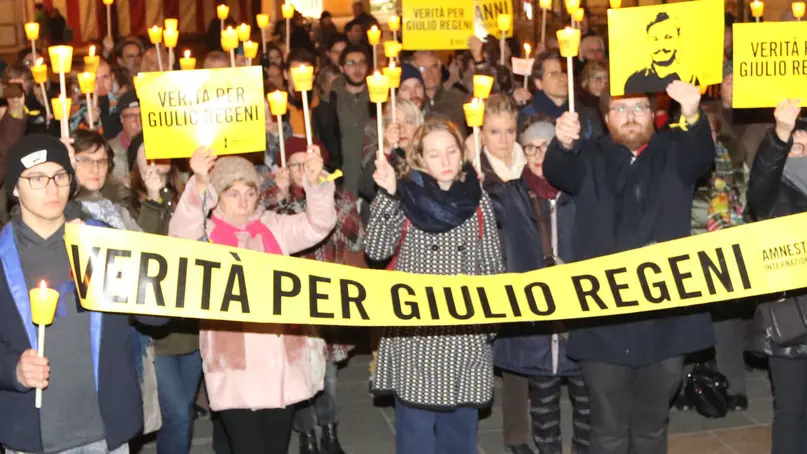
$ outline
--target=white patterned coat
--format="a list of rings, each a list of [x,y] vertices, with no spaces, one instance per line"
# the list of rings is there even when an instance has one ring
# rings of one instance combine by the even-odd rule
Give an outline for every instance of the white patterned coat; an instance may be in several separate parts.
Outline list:
[[[386,328],[379,346],[377,367],[373,383],[374,391],[379,394],[392,394],[408,405],[437,410],[450,410],[459,407],[485,407],[491,402],[493,389],[493,367],[489,326],[466,326],[428,327],[407,328],[397,327]],[[479,219],[476,214],[450,231],[437,234],[427,233],[410,224],[395,265],[397,270],[412,273],[442,275],[485,275],[503,273],[504,269],[494,214],[487,194],[483,193],[481,203],[483,225],[481,241]],[[381,189],[373,201],[365,241],[366,254],[373,260],[383,260],[392,256],[400,244],[405,217],[397,200]],[[442,289],[435,289],[437,298],[444,298]],[[462,299],[462,295],[454,295],[455,300]]]

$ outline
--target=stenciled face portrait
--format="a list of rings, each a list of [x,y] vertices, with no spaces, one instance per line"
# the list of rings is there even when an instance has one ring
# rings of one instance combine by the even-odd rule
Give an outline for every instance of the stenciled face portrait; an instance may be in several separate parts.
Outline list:
[[[653,24],[648,28],[647,35],[648,43],[652,60],[654,65],[663,66],[669,66],[674,62],[679,48],[680,32],[673,20],[668,17],[667,18]]]

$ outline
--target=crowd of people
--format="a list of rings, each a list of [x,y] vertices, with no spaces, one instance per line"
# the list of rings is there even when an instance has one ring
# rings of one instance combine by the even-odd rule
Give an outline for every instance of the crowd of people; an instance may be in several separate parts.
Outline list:
[[[88,105],[70,78],[70,138],[59,138],[59,123],[47,115],[41,90],[35,90],[29,65],[40,56],[26,51],[5,71],[4,86],[19,85],[21,92],[7,98],[0,117],[0,220],[5,224],[0,238],[0,444],[6,453],[129,453],[145,435],[155,434],[159,454],[189,453],[200,385],[210,404],[216,453],[287,453],[292,432],[299,434],[301,454],[341,454],[336,393],[339,372],[356,344],[370,343],[374,351],[369,379],[373,393],[394,398],[396,451],[400,454],[475,454],[479,411],[492,405],[495,375],[502,377],[503,451],[511,454],[562,453],[560,389],[567,383],[573,412],[572,453],[665,454],[670,407],[685,411],[695,405],[680,389],[692,363],[708,364],[728,379],[728,405],[733,412],[747,409],[745,352],[768,359],[775,401],[771,452],[778,454],[807,452],[807,336],[783,341],[771,336],[769,313],[780,298],[720,303],[688,311],[671,311],[569,322],[360,330],[123,316],[85,311],[79,304],[63,237],[66,222],[163,235],[352,266],[441,275],[525,272],[625,251],[656,243],[807,211],[807,138],[800,100],[786,99],[774,110],[732,110],[732,66],[729,38],[719,96],[707,100],[698,87],[676,79],[662,93],[610,97],[608,55],[603,35],[584,29],[579,55],[568,68],[554,38],[540,45],[526,84],[501,63],[497,38],[470,39],[467,52],[403,51],[396,113],[386,104],[380,144],[366,80],[374,64],[366,30],[378,22],[355,3],[353,20],[340,32],[326,12],[315,29],[309,29],[298,12],[291,22],[291,48],[271,43],[262,58],[266,92],[288,90],[290,107],[282,120],[284,147],[267,103],[265,152],[219,157],[214,149],[198,148],[190,159],[147,160],[139,102],[131,77],[158,69],[157,54],[136,37],[103,40],[96,80],[97,101]],[[40,356],[27,293],[44,279],[61,293],[55,321],[48,329],[45,358]],[[492,95],[486,100],[479,150],[466,124],[462,105],[471,99],[475,73],[494,77]],[[302,64],[316,67],[315,87],[309,99],[313,144],[307,146],[302,98],[289,73]],[[213,21],[203,68],[229,68],[231,58],[220,50],[217,20]],[[522,47],[515,37],[504,45],[506,61]],[[34,408],[34,389],[44,389],[42,409]],[[569,72],[575,76],[574,106],[570,106]],[[338,169],[345,175],[335,182],[321,177]],[[282,42],[284,21],[275,28]],[[89,129],[89,112],[99,121]],[[659,301],[672,297],[660,288]],[[800,300],[801,291],[784,296]]]

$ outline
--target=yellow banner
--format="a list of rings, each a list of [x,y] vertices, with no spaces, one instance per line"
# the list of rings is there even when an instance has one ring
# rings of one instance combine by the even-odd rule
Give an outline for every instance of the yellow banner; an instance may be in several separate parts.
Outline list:
[[[82,307],[95,311],[250,322],[358,326],[404,326],[480,324],[591,318],[687,307],[807,287],[807,214],[800,214],[649,246],[631,251],[526,273],[489,276],[440,276],[365,269],[256,252],[195,241],[81,225],[66,225],[65,242]]]
[[[698,0],[686,2],[608,10],[608,27],[609,39],[611,96],[640,93],[662,92],[672,80],[681,80],[697,85],[710,85],[722,82],[723,41],[724,37],[724,0]]]
[[[490,35],[500,39],[502,34],[498,27],[498,17],[502,14],[509,14],[515,18],[512,6],[512,0],[475,0],[475,34],[481,38]],[[507,33],[508,38],[512,37],[514,26],[511,26]]]
[[[807,22],[767,22],[765,23],[738,23],[733,25],[733,107],[741,108],[774,107],[786,98],[807,100]]]
[[[474,34],[474,0],[449,0],[441,3],[433,0],[402,0],[402,26],[403,50],[445,50],[468,49],[468,38]]]
[[[211,146],[218,155],[264,151],[266,146],[264,97],[261,67],[254,67],[147,73],[140,73],[138,86],[146,154],[148,159],[161,159],[190,157],[199,146]]]

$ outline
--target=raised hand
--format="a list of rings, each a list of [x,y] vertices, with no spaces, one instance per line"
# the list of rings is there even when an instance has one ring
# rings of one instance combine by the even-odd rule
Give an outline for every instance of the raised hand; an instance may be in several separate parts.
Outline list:
[[[309,151],[304,166],[305,175],[311,185],[317,185],[320,183],[320,179],[324,165],[324,162],[321,153],[320,146],[312,144],[308,148]]]
[[[696,116],[700,105],[701,95],[699,88],[691,84],[678,80],[670,83],[666,89],[667,94],[681,106],[681,112],[688,121]]]
[[[567,150],[572,150],[576,141],[579,140],[581,128],[577,112],[570,112],[566,111],[560,116],[556,122],[556,137],[559,143]]]
[[[774,114],[776,124],[775,131],[778,137],[784,142],[788,142],[791,134],[795,128],[796,122],[801,110],[801,99],[785,99],[777,105]]]
[[[376,169],[373,175],[373,179],[378,186],[384,189],[391,195],[395,194],[397,187],[397,183],[394,170],[386,158],[387,157],[377,157],[376,162],[375,160]]]
[[[212,149],[208,149],[205,147],[199,147],[194,153],[190,160],[190,166],[196,179],[197,188],[202,195],[207,189],[209,181],[209,173],[215,164],[216,156]]]

